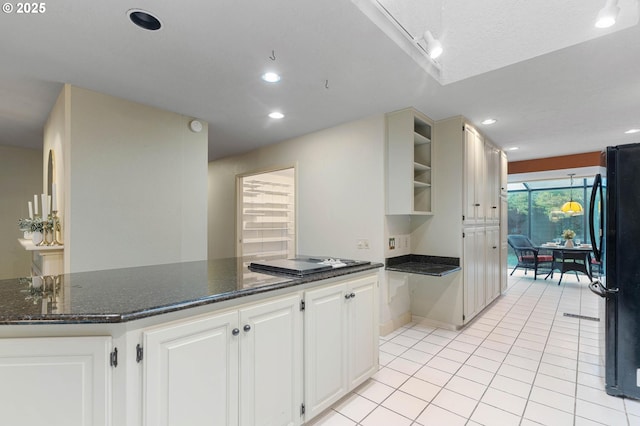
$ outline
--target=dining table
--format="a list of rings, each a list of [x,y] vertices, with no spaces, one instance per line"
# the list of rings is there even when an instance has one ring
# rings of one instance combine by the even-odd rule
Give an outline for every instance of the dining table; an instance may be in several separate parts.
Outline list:
[[[557,244],[544,244],[536,248],[543,250],[548,250],[552,251],[552,261],[551,268],[545,279],[549,278],[553,279],[553,275],[556,270],[560,272],[560,277],[558,285],[560,285],[565,272],[575,272],[579,282],[578,272],[583,273],[592,281],[591,266],[591,260],[592,246],[587,244],[577,245],[573,247],[568,247]]]

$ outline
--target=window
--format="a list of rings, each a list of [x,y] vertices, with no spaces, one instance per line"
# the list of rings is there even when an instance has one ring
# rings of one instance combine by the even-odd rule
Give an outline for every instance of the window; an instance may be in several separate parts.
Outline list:
[[[587,221],[588,217],[588,203],[594,177],[574,178],[572,188],[569,179],[552,180],[510,183],[508,187],[508,234],[522,234],[527,236],[536,244],[555,241],[562,242],[562,232],[568,228],[576,232],[575,242],[588,242],[589,238]],[[560,211],[561,206],[572,198],[583,206],[583,213],[579,215],[566,215]],[[515,258],[509,256],[509,265],[515,265]]]
[[[295,168],[277,170],[238,177],[238,241],[237,254],[247,263],[256,260],[266,260],[270,259],[294,257],[296,252],[295,247]]]

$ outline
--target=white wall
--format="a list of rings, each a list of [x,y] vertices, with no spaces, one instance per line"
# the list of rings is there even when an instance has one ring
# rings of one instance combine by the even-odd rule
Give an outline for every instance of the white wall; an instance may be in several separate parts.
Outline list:
[[[380,115],[317,132],[250,152],[243,155],[226,158],[209,163],[209,241],[208,250],[210,258],[235,257],[236,175],[295,165],[297,174],[297,250],[299,254],[321,255],[384,262],[385,254],[385,196],[384,192],[385,148],[385,117]],[[385,323],[408,312],[408,294],[398,298],[391,305],[387,304],[387,293],[386,276],[381,269],[380,278],[381,323]],[[369,239],[370,250],[357,249],[359,239]]]
[[[290,166],[295,166],[297,175],[297,253],[383,261],[384,204],[383,157],[384,135],[384,117],[376,116],[279,143],[238,156],[230,157],[209,163],[209,258],[235,257],[236,175]],[[369,239],[370,250],[356,249],[358,239]]]
[[[28,217],[27,201],[33,201],[33,194],[40,194],[42,190],[42,151],[0,145],[0,279],[6,279],[30,275],[31,253],[26,251],[16,240],[24,235],[18,228],[18,219]]]
[[[189,117],[67,85],[67,101],[61,104],[65,105],[69,129],[65,150],[65,185],[64,204],[66,213],[65,224],[65,272],[74,272],[198,260],[206,259],[207,197],[207,127],[200,133],[191,132],[188,127]]]

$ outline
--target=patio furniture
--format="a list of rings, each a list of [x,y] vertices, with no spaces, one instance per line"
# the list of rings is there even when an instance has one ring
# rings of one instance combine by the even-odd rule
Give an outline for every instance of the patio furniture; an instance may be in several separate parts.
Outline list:
[[[545,266],[550,269],[553,259],[552,255],[544,252],[540,253],[541,249],[535,246],[527,236],[515,234],[517,235],[508,235],[508,243],[515,253],[517,258],[517,264],[510,275],[513,275],[516,269],[521,268],[525,269],[525,275],[530,268],[534,271],[534,279],[537,279],[537,275],[543,273],[538,271],[541,266]]]
[[[553,260],[551,270],[545,278],[546,279],[550,276],[552,279],[555,270],[559,270],[561,274],[558,284],[560,286],[564,273],[572,271],[576,274],[576,278],[580,281],[577,272],[585,273],[591,282],[592,280],[591,269],[591,248],[576,247],[572,248],[559,247],[557,248],[553,248]]]

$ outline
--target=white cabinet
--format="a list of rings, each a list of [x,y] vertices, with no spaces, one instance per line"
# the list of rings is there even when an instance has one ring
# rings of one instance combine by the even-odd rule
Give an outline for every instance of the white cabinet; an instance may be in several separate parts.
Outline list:
[[[498,226],[486,227],[486,240],[485,244],[486,256],[486,277],[485,281],[486,295],[486,306],[501,294],[501,271],[500,254],[501,250],[500,241],[500,229]]]
[[[507,240],[508,230],[508,202],[506,197],[501,197],[500,201],[501,205],[500,213],[501,217],[500,228],[500,254],[499,265],[501,278],[500,280],[501,292],[505,292],[508,287],[508,244]]]
[[[432,149],[431,138],[433,122],[423,114],[411,107],[400,111],[387,114],[386,118],[387,126],[387,156],[386,185],[387,205],[386,212],[390,215],[425,215],[432,214],[433,209],[432,204]]]
[[[508,186],[507,188],[508,180],[508,161],[506,153],[504,151],[500,151],[500,197],[507,197],[508,193]]]
[[[499,224],[500,216],[500,192],[501,172],[500,157],[501,151],[486,140],[484,145],[486,163],[485,172],[485,217],[486,223],[495,225]]]
[[[499,227],[495,226],[488,227],[480,226],[465,228],[464,237],[463,280],[463,289],[464,299],[463,304],[464,320],[465,324],[472,319],[485,307],[499,296],[501,286],[500,263]]]
[[[471,227],[465,229],[464,236],[464,252],[462,268],[463,272],[463,321],[466,323],[476,316],[485,305],[485,249],[484,251],[486,233],[484,227]]]
[[[53,426],[86,425],[99,426],[111,424],[111,368],[110,363],[111,337],[98,337],[12,338],[0,339],[0,400],[2,404],[1,423],[8,425],[42,425]]]
[[[149,330],[143,333],[145,353],[143,391],[143,425],[209,425],[213,424],[228,425],[238,424],[238,341],[240,337],[233,335],[233,330],[238,328],[238,312],[232,312],[224,314],[207,316],[179,322]]]
[[[378,367],[377,300],[377,278],[373,276],[305,292],[305,384],[306,420],[310,419],[321,412],[375,373]]]
[[[290,426],[301,424],[302,386],[303,381],[302,370],[302,313],[300,309],[300,295],[296,295],[240,309],[241,338],[240,343],[240,426],[257,425]]]
[[[470,126],[464,124],[464,157],[463,172],[464,176],[463,197],[463,220],[465,225],[472,225],[484,222],[486,205],[485,194],[485,166],[486,160],[484,150],[484,142],[482,136],[474,129]]]
[[[295,425],[300,424],[300,407],[302,403],[302,315],[300,311],[300,295],[290,296],[255,304],[225,313],[208,315],[161,326],[144,331],[143,423],[148,426],[165,425]]]

